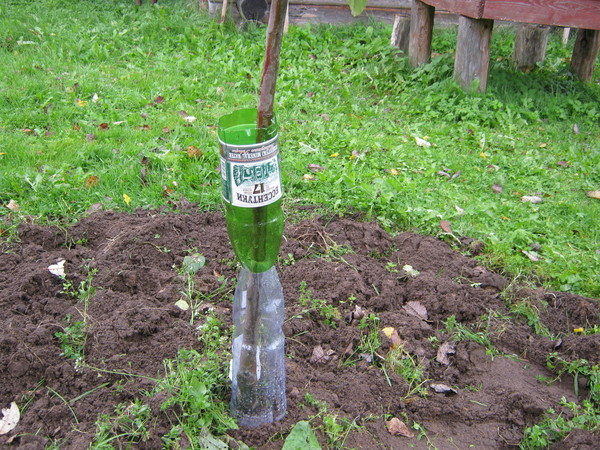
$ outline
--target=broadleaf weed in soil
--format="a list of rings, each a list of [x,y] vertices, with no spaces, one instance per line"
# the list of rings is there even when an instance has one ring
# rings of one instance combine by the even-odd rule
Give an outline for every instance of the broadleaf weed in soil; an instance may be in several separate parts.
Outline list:
[[[575,430],[583,430],[596,431],[600,429],[600,412],[597,407],[594,407],[590,401],[585,401],[581,404],[577,404],[572,402],[568,402],[563,398],[560,405],[568,409],[568,415],[559,413],[552,409],[547,410],[542,421],[524,430],[524,436],[519,445],[522,450],[535,450],[548,448],[552,444],[559,441]]]
[[[338,321],[341,320],[341,314],[338,308],[327,301],[327,300],[316,298],[313,290],[309,288],[306,282],[302,281],[299,286],[299,294],[298,303],[304,308],[300,313],[300,315],[307,314],[313,314],[319,318],[323,323],[335,329],[338,325]]]
[[[598,189],[600,157],[597,146],[600,85],[579,83],[567,72],[570,47],[563,48],[557,36],[551,36],[546,59],[537,70],[526,75],[511,69],[512,31],[500,28],[493,34],[490,83],[486,94],[469,94],[456,87],[451,77],[455,30],[434,30],[432,62],[414,71],[389,43],[390,25],[373,23],[347,26],[291,26],[283,47],[277,104],[281,133],[282,162],[287,208],[292,211],[294,203],[325,204],[330,212],[363,211],[393,231],[409,228],[439,236],[439,219],[450,220],[456,236],[466,235],[486,242],[484,261],[511,274],[526,273],[550,287],[591,296],[600,296],[599,268],[600,202],[585,196],[585,191]],[[185,197],[205,208],[217,208],[220,202],[218,159],[214,129],[217,117],[238,107],[254,105],[264,41],[264,27],[252,26],[242,32],[230,23],[220,25],[195,9],[196,2],[177,0],[134,9],[128,2],[39,0],[35,2],[5,2],[0,7],[0,87],[0,214],[18,219],[33,215],[44,221],[72,221],[97,202],[107,209],[130,211],[136,208],[156,208]],[[537,205],[521,202],[521,195],[542,192],[544,201]],[[539,244],[541,260],[534,262],[521,252]],[[303,178],[309,163],[325,168],[311,179]],[[432,147],[417,147],[414,137],[427,138]],[[192,123],[185,122],[177,112],[184,111],[198,119]],[[12,199],[21,207],[17,212],[4,208]],[[500,194],[490,190],[495,183],[504,187]],[[459,175],[453,178],[435,175],[441,171]],[[200,151],[186,151],[192,145]]]
[[[160,408],[174,415],[174,427],[164,441],[176,440],[180,433],[184,434],[192,446],[202,448],[204,440],[225,434],[229,429],[238,428],[230,414],[228,405],[223,399],[228,388],[227,369],[229,354],[226,348],[229,341],[223,334],[221,329],[222,325],[216,316],[208,314],[204,324],[199,328],[200,338],[203,345],[201,352],[191,349],[181,349],[175,359],[165,361],[165,377],[157,382],[156,392],[166,391],[168,398]]]

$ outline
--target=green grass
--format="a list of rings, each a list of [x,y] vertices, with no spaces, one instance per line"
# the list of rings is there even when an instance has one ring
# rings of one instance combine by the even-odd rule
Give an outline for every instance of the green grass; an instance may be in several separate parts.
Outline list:
[[[454,232],[481,239],[488,245],[484,261],[513,275],[525,274],[553,288],[599,297],[600,201],[585,197],[585,191],[600,188],[599,153],[600,86],[576,82],[567,71],[568,48],[564,50],[554,35],[550,41],[547,60],[536,73],[520,74],[510,68],[512,33],[501,30],[494,33],[490,84],[487,94],[466,94],[451,81],[454,30],[435,30],[432,50],[442,55],[415,72],[388,45],[390,26],[374,25],[291,27],[285,39],[277,97],[287,209],[295,203],[322,203],[338,213],[350,209],[363,210],[392,230],[413,229],[439,235],[439,219],[451,220]],[[264,41],[264,27],[239,32],[232,23],[220,26],[180,0],[138,8],[119,0],[41,0],[34,2],[11,0],[0,5],[0,192],[0,205],[15,200],[21,207],[17,214],[2,207],[1,215],[33,215],[45,220],[75,220],[96,201],[111,209],[154,208],[182,195],[206,208],[217,208],[220,202],[215,124],[219,116],[238,107],[255,105]],[[531,262],[522,252],[535,243],[542,245],[540,262]],[[521,203],[520,195],[543,192],[544,204]],[[309,162],[326,167],[311,180],[303,180]],[[443,168],[462,174],[453,180],[435,174]],[[177,112],[184,110],[198,119],[188,125]],[[186,148],[192,145],[204,152],[198,157],[189,157]],[[418,147],[414,137],[426,138],[433,146]],[[491,184],[502,184],[504,192],[493,194]],[[557,161],[569,161],[569,167],[558,166]],[[139,176],[142,168],[147,172],[142,183]],[[578,125],[580,134],[573,134],[573,123]],[[152,104],[158,95],[165,101]]]

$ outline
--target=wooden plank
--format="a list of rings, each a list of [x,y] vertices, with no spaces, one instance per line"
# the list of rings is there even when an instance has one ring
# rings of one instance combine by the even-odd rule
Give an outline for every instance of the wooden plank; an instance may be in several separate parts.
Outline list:
[[[485,18],[551,25],[593,29],[600,29],[600,1],[596,0],[486,0],[484,5],[483,16]]]
[[[392,30],[391,39],[391,45],[397,47],[402,51],[406,53],[408,52],[409,43],[410,37],[410,18],[397,15],[396,14]]]
[[[417,67],[429,62],[431,55],[431,43],[435,8],[419,0],[415,0],[411,10],[409,38],[409,61],[412,67]]]
[[[596,59],[600,49],[600,31],[596,30],[579,29],[577,35],[571,60],[571,71],[575,74],[583,81],[591,81],[593,74]]]
[[[517,69],[525,72],[529,72],[534,69],[537,63],[544,60],[550,29],[548,25],[524,24],[518,24],[516,34],[513,55],[513,60]]]
[[[483,18],[530,23],[591,29],[600,29],[600,0],[423,0],[428,4],[442,10],[474,18]]]
[[[475,18],[478,18],[483,10],[483,6],[484,0],[423,0],[424,2],[436,8],[456,14],[463,15]]]
[[[368,0],[367,6],[371,8],[377,7],[380,8],[394,8],[392,9],[404,8],[409,9],[412,5],[412,0]],[[322,6],[341,6],[348,7],[348,3],[347,0],[293,0],[289,2],[292,5],[305,5],[310,6],[317,5]]]
[[[488,19],[475,19],[464,16],[460,16],[459,21],[457,42],[454,69],[454,78],[464,89],[469,89],[473,86],[473,82],[478,81],[478,89],[481,93],[486,90],[488,78],[490,55],[490,43],[493,25],[493,21]]]

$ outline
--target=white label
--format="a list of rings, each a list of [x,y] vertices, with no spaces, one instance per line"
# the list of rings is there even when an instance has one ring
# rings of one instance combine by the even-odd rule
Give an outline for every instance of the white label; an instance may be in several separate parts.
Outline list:
[[[233,146],[221,143],[226,157],[221,157],[221,173],[223,180],[223,198],[234,206],[252,208],[265,206],[274,202],[282,197],[277,142],[275,138],[267,142],[259,144],[246,146]]]

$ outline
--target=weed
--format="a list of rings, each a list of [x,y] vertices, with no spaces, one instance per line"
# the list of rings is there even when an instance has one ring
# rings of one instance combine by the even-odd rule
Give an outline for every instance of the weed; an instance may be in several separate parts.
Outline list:
[[[226,370],[228,359],[228,354],[225,350],[227,339],[223,337],[221,330],[222,324],[214,315],[210,314],[201,328],[200,338],[203,345],[201,352],[189,349],[181,349],[175,359],[165,361],[166,376],[158,381],[156,391],[166,391],[170,397],[162,404],[161,409],[165,410],[170,409],[175,414],[178,425],[186,436],[192,446],[202,447],[201,441],[212,435],[222,435],[229,429],[237,427],[234,420],[228,415],[228,405],[224,400],[225,394],[229,386]],[[173,430],[165,439],[172,439],[177,433]]]
[[[122,444],[128,447],[148,439],[149,433],[147,426],[151,416],[150,407],[138,399],[129,403],[122,403],[116,406],[114,415],[108,415],[104,414],[99,417],[96,423],[97,431],[93,442],[90,448],[99,449],[114,448],[110,442],[118,440],[120,449]]]
[[[579,397],[579,377],[585,377],[588,382],[590,400],[600,406],[600,365],[594,364],[590,364],[586,359],[579,359],[571,361],[565,360],[557,353],[554,352],[547,355],[547,367],[557,372],[557,378],[560,378],[565,373],[573,376],[573,385],[575,394]]]
[[[199,292],[196,285],[195,274],[205,266],[205,260],[204,256],[198,253],[192,253],[185,257],[183,261],[182,266],[177,269],[178,273],[184,278],[185,284],[185,290],[181,292],[182,296],[183,306],[189,308],[190,312],[190,324],[194,323],[199,316],[201,303],[211,302],[218,298],[227,296],[232,291],[233,286],[226,277],[220,276],[217,280],[220,284],[217,288],[207,292]]]
[[[390,350],[385,361],[389,368],[402,377],[408,383],[408,390],[403,398],[408,398],[414,395],[424,396],[428,395],[428,391],[425,386],[426,380],[424,377],[425,369],[416,358],[409,354],[405,349],[399,347]]]
[[[341,320],[341,314],[338,309],[338,308],[332,305],[324,299],[315,298],[312,290],[308,286],[306,282],[302,281],[299,286],[299,304],[305,308],[300,315],[304,314],[315,313],[324,323],[333,328],[338,326],[337,321]]]
[[[310,406],[317,408],[318,413],[310,418],[311,421],[320,418],[322,424],[320,427],[326,437],[328,447],[337,449],[344,448],[344,444],[349,433],[354,430],[360,430],[362,427],[356,423],[356,419],[351,421],[348,419],[328,413],[328,406],[326,402],[316,399],[311,393],[306,393],[303,400]]]
[[[562,414],[557,414],[553,408],[546,411],[544,419],[539,423],[525,429],[523,438],[520,444],[520,448],[524,450],[535,450],[548,448],[552,444],[562,439],[576,429],[585,430],[596,431],[600,429],[600,413],[598,409],[593,406],[591,402],[585,401],[580,405],[568,401],[563,397],[561,401],[561,405],[569,410],[571,417],[566,417]]]
[[[281,264],[284,266],[290,266],[296,263],[296,261],[293,254],[291,253],[287,253],[286,257],[282,259],[281,260]]]
[[[539,335],[547,337],[552,339],[556,339],[550,332],[547,327],[543,324],[539,316],[537,309],[530,303],[526,301],[523,301],[512,304],[510,307],[510,311],[516,314],[523,316],[526,320],[528,325],[533,328],[534,332]]]
[[[66,315],[66,322],[70,323],[68,326],[64,327],[62,332],[56,332],[54,336],[58,338],[62,352],[61,355],[75,360],[76,367],[79,367],[83,363],[85,358],[84,351],[87,337],[85,329],[86,325],[84,321],[78,321],[72,322],[72,315]]]
[[[462,340],[470,340],[478,343],[486,348],[486,354],[493,357],[501,354],[493,345],[489,336],[487,326],[484,330],[478,331],[473,331],[456,320],[456,316],[452,315],[443,322],[445,327],[446,332],[452,335],[452,339],[459,341]]]

